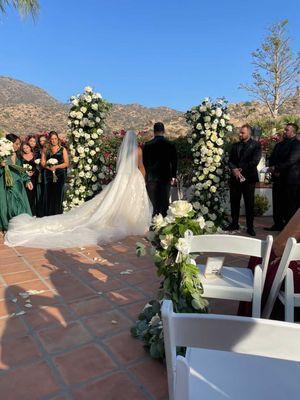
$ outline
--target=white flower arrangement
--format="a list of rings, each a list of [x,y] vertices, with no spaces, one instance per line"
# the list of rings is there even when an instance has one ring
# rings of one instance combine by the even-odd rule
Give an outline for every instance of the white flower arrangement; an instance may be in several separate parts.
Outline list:
[[[132,330],[132,334],[143,341],[150,350],[150,355],[155,358],[163,358],[164,354],[163,339],[163,334],[160,311],[162,299],[172,299],[176,312],[207,312],[208,301],[202,297],[203,289],[201,284],[199,271],[195,261],[191,254],[190,238],[194,235],[199,235],[209,233],[214,233],[216,229],[214,222],[207,220],[202,214],[196,217],[196,213],[193,209],[192,204],[186,201],[175,201],[169,207],[167,216],[157,215],[153,218],[152,225],[153,230],[149,232],[148,239],[151,243],[150,255],[152,254],[157,268],[157,272],[163,279],[159,293],[158,298],[149,302],[144,308],[139,316],[139,318]],[[139,242],[137,245],[137,255],[141,256],[146,254],[146,249],[144,244]]]
[[[0,138],[0,162],[4,161],[14,153],[13,143],[7,139],[3,137],[4,138]]]
[[[82,94],[71,97],[71,109],[69,113],[68,125],[69,129],[68,133],[69,145],[71,156],[71,165],[70,178],[64,206],[66,210],[70,209],[84,203],[88,199],[100,192],[102,188],[100,184],[96,184],[97,178],[91,173],[102,169],[102,161],[98,155],[103,143],[103,130],[105,126],[105,118],[111,106],[110,104],[102,99],[101,93],[94,93],[92,87],[87,86]]]
[[[225,153],[223,148],[225,144],[224,139],[228,133],[232,131],[232,126],[229,122],[230,117],[227,111],[226,101],[220,100],[213,102],[207,97],[200,106],[194,107],[186,113],[186,120],[192,126],[192,130],[188,135],[188,141],[191,145],[191,149],[193,156],[194,175],[192,179],[193,185],[193,207],[198,213],[215,215],[215,221],[216,225],[221,226],[224,222],[224,211],[223,206],[226,187],[227,173],[224,161]],[[204,210],[207,212],[202,212],[205,204]]]
[[[55,158],[51,158],[47,160],[46,165],[46,166],[50,168],[57,165],[58,164],[58,160]],[[53,177],[53,182],[56,183],[57,181],[57,176],[55,170],[52,171]]]

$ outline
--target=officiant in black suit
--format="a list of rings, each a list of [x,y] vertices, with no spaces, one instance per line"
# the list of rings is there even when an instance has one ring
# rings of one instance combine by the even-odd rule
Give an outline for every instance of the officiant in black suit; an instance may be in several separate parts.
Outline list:
[[[253,224],[254,222],[254,204],[255,184],[259,181],[257,167],[261,157],[261,146],[259,142],[255,141],[252,137],[252,127],[246,123],[240,129],[239,137],[240,141],[233,144],[229,158],[229,165],[231,172],[229,186],[230,184],[230,198],[232,223],[225,229],[230,231],[239,229],[240,202],[242,194],[243,196],[245,205],[247,229],[247,233],[252,236],[256,235]]]
[[[177,154],[175,145],[165,138],[165,131],[164,124],[160,122],[154,123],[154,138],[144,144],[143,151],[143,161],[146,172],[146,185],[149,197],[153,206],[153,215],[160,214],[166,216],[169,204],[170,190],[170,186],[176,182],[177,166]]]

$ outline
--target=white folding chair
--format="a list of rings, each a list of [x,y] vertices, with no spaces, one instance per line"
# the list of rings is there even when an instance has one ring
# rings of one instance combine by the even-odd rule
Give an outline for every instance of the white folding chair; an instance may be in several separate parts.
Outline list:
[[[223,266],[221,275],[217,275],[212,279],[206,278],[204,274],[205,265],[198,265],[201,275],[201,280],[204,291],[204,297],[209,298],[213,298],[252,302],[252,317],[260,317],[261,313],[261,298],[268,264],[273,241],[273,237],[269,235],[265,240],[261,240],[253,238],[230,235],[201,235],[190,237],[190,253],[202,253],[206,254],[213,253],[236,254],[251,256],[262,257],[262,264],[256,266],[254,272],[247,268]]]
[[[285,320],[290,322],[294,321],[294,307],[300,307],[300,293],[294,293],[294,289],[293,272],[290,268],[288,268],[291,261],[300,261],[300,243],[297,243],[294,238],[289,238],[287,242],[277,271],[268,297],[262,315],[265,318],[270,318],[271,313],[273,309],[277,296],[284,305],[285,309]],[[285,278],[285,287],[284,291],[280,290],[282,283]]]
[[[225,400],[229,399],[240,400],[280,400],[285,399],[294,400],[299,399],[300,387],[300,325],[285,322],[233,316],[209,314],[181,314],[173,312],[173,306],[171,300],[164,300],[162,307],[162,315],[170,400]],[[185,357],[176,356],[176,347],[187,347]]]

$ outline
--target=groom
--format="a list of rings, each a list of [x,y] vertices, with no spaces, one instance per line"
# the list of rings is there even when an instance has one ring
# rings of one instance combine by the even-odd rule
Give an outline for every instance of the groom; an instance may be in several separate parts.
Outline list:
[[[170,186],[176,183],[177,163],[177,154],[175,145],[164,137],[165,131],[164,124],[160,122],[154,123],[154,138],[144,144],[143,151],[143,161],[146,172],[146,185],[149,197],[153,206],[153,216],[160,213],[164,216],[166,216],[169,204],[170,190]]]

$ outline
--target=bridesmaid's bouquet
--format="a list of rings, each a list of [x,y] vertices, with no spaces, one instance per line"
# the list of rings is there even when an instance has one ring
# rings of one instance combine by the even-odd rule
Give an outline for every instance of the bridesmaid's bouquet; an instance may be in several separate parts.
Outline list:
[[[58,164],[58,160],[54,158],[49,158],[51,159],[48,159],[46,164],[48,168],[49,167],[52,167]],[[53,182],[56,183],[57,181],[57,176],[54,170],[53,172],[52,170],[53,174]]]
[[[7,158],[13,155],[14,151],[13,144],[12,142],[5,138],[0,138],[0,163],[6,161]],[[13,184],[13,179],[10,172],[8,165],[4,165],[4,177],[6,186],[11,187]]]
[[[40,158],[36,158],[38,159],[34,159],[36,160],[34,161],[38,171],[38,183],[41,183],[42,182],[41,167],[41,160]]]
[[[28,173],[33,171],[33,169],[31,165],[26,163],[24,164],[23,165],[24,172],[25,172],[29,175]]]

